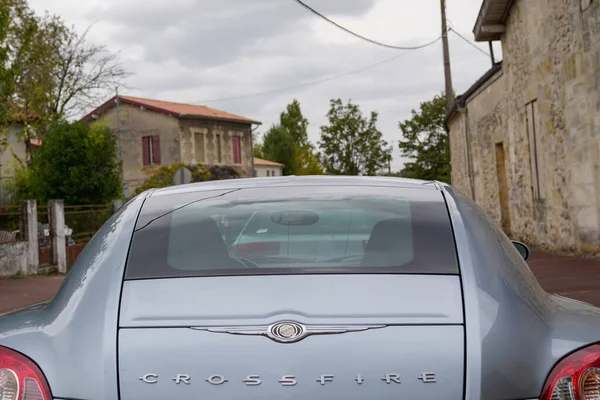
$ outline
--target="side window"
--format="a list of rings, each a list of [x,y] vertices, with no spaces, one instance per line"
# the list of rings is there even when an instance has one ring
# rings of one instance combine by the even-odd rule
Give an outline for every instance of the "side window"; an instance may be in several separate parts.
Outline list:
[[[159,165],[161,162],[160,139],[159,135],[154,135],[150,136],[142,136],[142,144],[143,164],[144,166],[151,165]]]

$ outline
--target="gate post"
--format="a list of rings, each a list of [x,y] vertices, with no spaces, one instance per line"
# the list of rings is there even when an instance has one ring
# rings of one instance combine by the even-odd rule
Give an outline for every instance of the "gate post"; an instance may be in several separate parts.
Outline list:
[[[64,206],[63,200],[51,200],[48,205],[49,211],[51,214],[51,231],[53,255],[53,263],[57,266],[59,273],[67,273],[66,250],[65,225]]]
[[[28,200],[20,202],[23,209],[23,214],[24,220],[21,226],[23,237],[28,243],[27,269],[26,274],[37,274],[39,269],[39,246],[38,239],[37,216],[37,204],[35,200]]]

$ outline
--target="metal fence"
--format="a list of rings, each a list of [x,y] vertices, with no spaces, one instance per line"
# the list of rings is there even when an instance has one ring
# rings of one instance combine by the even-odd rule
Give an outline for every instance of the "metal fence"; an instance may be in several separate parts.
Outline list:
[[[24,228],[26,225],[26,215],[24,211],[24,207],[19,205],[20,206],[0,206],[0,243],[8,243],[21,241],[25,240]]]
[[[65,233],[67,245],[79,244],[88,242],[91,238],[111,216],[113,213],[113,204],[103,204],[101,205],[64,206],[65,226]]]

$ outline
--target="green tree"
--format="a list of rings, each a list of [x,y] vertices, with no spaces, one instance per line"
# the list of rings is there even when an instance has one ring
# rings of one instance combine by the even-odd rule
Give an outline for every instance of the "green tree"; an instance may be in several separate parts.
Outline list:
[[[308,120],[303,116],[300,104],[298,100],[294,99],[292,103],[288,104],[285,111],[280,114],[280,126],[290,134],[297,145],[301,147],[307,146],[309,142],[307,130],[308,124]]]
[[[0,127],[5,127],[8,115],[8,105],[12,95],[13,89],[13,72],[9,61],[11,49],[6,40],[9,33],[10,19],[11,10],[8,2],[0,2]],[[0,132],[0,155],[5,151],[8,143],[5,129]]]
[[[188,168],[192,174],[192,182],[197,182],[209,180],[210,172],[205,167],[199,164],[190,166],[179,163],[174,164],[159,166],[154,166],[146,168],[144,172],[149,176],[141,185],[136,188],[134,195],[137,195],[147,190],[151,189],[168,187],[174,185],[174,175],[179,168]]]
[[[20,65],[17,60],[18,50],[17,42],[23,46],[27,46],[31,41],[31,32],[35,29],[35,25],[31,19],[25,0],[5,0],[0,3],[0,154],[4,152],[8,146],[7,127],[10,123],[21,122],[22,107],[17,101],[16,97],[17,81],[17,75]]]
[[[333,99],[329,102],[331,107],[327,115],[329,124],[321,127],[321,138],[319,145],[322,151],[322,163],[327,173],[337,175],[374,175],[381,169],[388,166],[391,156],[391,152],[386,141],[382,139],[382,134],[376,127],[378,114],[372,111],[369,118],[364,117],[358,105],[349,102],[345,106],[340,99]]]
[[[264,158],[268,160],[280,163],[284,165],[283,170],[283,175],[292,175],[296,174],[296,146],[292,135],[280,125],[273,125],[264,136],[263,140],[262,151]]]
[[[19,112],[24,111],[26,115],[36,115],[32,129],[40,133],[44,134],[52,121],[71,117],[96,105],[124,81],[128,74],[115,54],[108,51],[106,47],[87,43],[87,36],[89,29],[81,34],[72,27],[68,27],[60,17],[46,13],[42,16],[38,16],[29,8],[26,0],[4,0],[0,9],[0,21],[4,8],[9,10],[9,17],[6,35],[2,36],[2,25],[7,25],[0,22],[0,43],[10,50],[10,62],[14,84],[11,98],[18,107]],[[0,64],[3,57],[0,53]]]
[[[263,145],[260,143],[256,143],[255,141],[253,148],[253,156],[259,158],[264,159],[265,157],[263,153]]]
[[[59,17],[46,15],[42,18],[31,16],[30,28],[18,36],[31,39],[27,41],[17,40],[13,45],[16,50],[15,62],[17,66],[17,95],[21,103],[36,113],[41,121],[46,122],[62,118],[68,118],[97,105],[109,94],[114,92],[114,88],[122,85],[128,74],[115,54],[111,53],[103,46],[88,44],[86,40],[88,31],[80,34],[72,28],[67,27]]]
[[[2,0],[0,4],[0,126],[4,127],[9,123],[22,122],[25,130],[16,133],[22,141],[46,134],[51,122],[72,116],[99,103],[115,86],[120,85],[128,74],[122,66],[116,55],[107,51],[106,47],[87,43],[87,31],[81,34],[69,27],[59,17],[45,13],[42,17],[37,15],[28,7],[27,0]],[[6,148],[6,131],[0,138],[0,153]]]
[[[323,175],[323,170],[319,157],[319,153],[316,152],[314,146],[310,142],[305,146],[300,146],[296,145],[296,175]]]
[[[18,199],[26,193],[43,204],[52,199],[63,199],[66,204],[74,205],[81,204],[96,204],[105,203],[121,196],[120,164],[117,158],[117,145],[116,138],[108,127],[96,124],[90,126],[86,123],[80,122],[71,123],[61,120],[53,123],[30,165],[28,173],[21,177],[22,181],[15,184],[21,188],[20,193],[16,193]]]
[[[308,120],[303,116],[300,104],[298,100],[294,99],[292,103],[288,104],[285,111],[280,114],[280,126],[290,134],[295,144],[295,175],[318,175],[324,173],[320,165],[319,155],[316,151],[314,145],[309,141],[307,128],[309,124]]]
[[[6,121],[8,113],[8,105],[13,93],[13,88],[14,84],[13,77],[13,68],[10,62],[11,49],[7,41],[8,36],[11,23],[11,8],[9,2],[1,2],[0,5],[0,122],[4,123]]]
[[[174,175],[179,168],[186,168],[191,172],[192,176],[191,182],[201,182],[215,180],[234,179],[239,178],[239,174],[231,166],[211,166],[207,168],[201,164],[187,165],[180,163],[167,165],[147,167],[144,172],[149,176],[142,184],[136,188],[134,195],[137,195],[147,190],[160,188],[169,187],[174,185]]]
[[[418,111],[412,110],[411,118],[399,123],[404,139],[399,142],[400,154],[414,161],[406,163],[403,172],[407,176],[428,180],[437,180],[450,183],[450,160],[448,146],[448,136],[444,128],[444,120],[447,110],[444,93],[436,96],[430,101],[422,102]]]

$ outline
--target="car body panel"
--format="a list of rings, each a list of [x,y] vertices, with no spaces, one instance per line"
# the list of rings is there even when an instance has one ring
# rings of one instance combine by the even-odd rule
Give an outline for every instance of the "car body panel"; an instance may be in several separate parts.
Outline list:
[[[164,188],[153,190],[150,194],[151,197],[156,197],[175,194],[182,195],[201,192],[220,190],[238,190],[248,188],[273,187],[292,187],[315,186],[327,187],[334,186],[375,187],[389,187],[411,189],[419,189],[440,190],[435,182],[415,179],[367,176],[322,176],[289,176],[262,178],[238,179],[205,182]]]
[[[69,274],[56,297],[49,303],[35,306],[0,318],[0,345],[14,349],[32,358],[45,373],[56,399],[119,399],[118,382],[117,336],[119,305],[125,261],[133,230],[140,208],[146,197],[177,193],[210,196],[206,191],[223,192],[251,187],[356,186],[356,190],[368,192],[371,186],[383,187],[387,186],[441,190],[445,196],[454,231],[460,266],[460,280],[463,294],[466,350],[465,399],[483,399],[533,399],[539,396],[544,382],[552,367],[561,359],[570,353],[600,340],[600,309],[587,304],[548,294],[541,287],[525,263],[508,240],[473,203],[444,184],[388,178],[348,177],[285,177],[262,179],[255,178],[187,185],[145,193],[131,201],[106,223],[86,248]],[[386,334],[392,327],[357,333],[308,338],[299,343],[327,344],[332,337],[345,344],[364,334]],[[171,328],[158,328],[164,332],[175,330],[188,338],[205,336],[224,341],[234,340],[231,335]],[[246,337],[267,346],[287,347],[260,337]],[[423,328],[415,326],[397,326],[398,329]],[[445,366],[441,364],[431,368],[439,370]],[[150,349],[144,357],[153,356]],[[169,351],[167,344],[160,351]],[[136,328],[122,331],[146,330]]]
[[[74,265],[54,299],[48,303],[25,309],[0,318],[0,345],[14,349],[26,355],[36,362],[44,373],[56,398],[79,399],[118,399],[117,350],[117,329],[119,302],[126,256],[135,222],[144,197],[138,197],[125,205],[107,221],[86,247]]]
[[[466,400],[484,399],[488,400],[535,398],[540,395],[544,383],[553,366],[561,359],[573,351],[600,340],[600,309],[584,303],[546,293],[507,236],[483,213],[475,203],[444,184],[443,189],[453,224],[460,265],[465,309],[466,343]]]
[[[373,398],[383,400],[404,398],[409,399],[461,399],[463,391],[463,326],[393,326],[380,329],[337,335],[310,336],[299,342],[291,344],[281,344],[264,337],[231,335],[176,328],[136,329],[121,329],[119,339],[120,347],[119,360],[122,400],[175,398],[183,400],[204,398],[211,399],[356,399]],[[419,379],[422,373],[435,371],[436,382],[426,383]],[[242,380],[251,375],[258,376],[261,381],[260,385],[247,385]],[[206,382],[212,375],[220,375],[228,381],[219,385]],[[284,386],[278,381],[285,376],[293,376],[297,383],[291,386]],[[384,381],[385,374],[398,375],[400,383]],[[139,378],[151,372],[156,383],[146,383]],[[178,375],[190,376],[188,383],[175,381]],[[332,381],[319,382],[321,375],[328,375]],[[359,385],[356,379],[359,374],[365,380]],[[222,378],[212,378],[214,382],[220,382]]]
[[[169,327],[186,326],[247,325],[270,323],[292,318],[304,323],[358,323],[403,325],[434,324],[462,324],[463,318],[460,282],[458,276],[376,275],[282,275],[276,276],[204,277],[126,281],[124,285],[120,318],[120,327]],[[372,291],[364,288],[377,288],[376,296]]]

